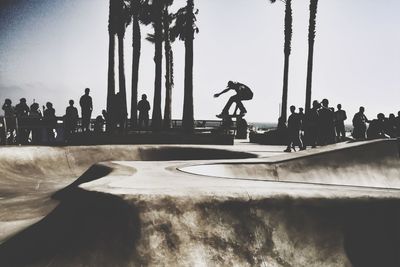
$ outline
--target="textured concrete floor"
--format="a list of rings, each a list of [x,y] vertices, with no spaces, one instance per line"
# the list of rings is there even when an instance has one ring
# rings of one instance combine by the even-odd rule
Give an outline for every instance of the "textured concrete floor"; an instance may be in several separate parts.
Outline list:
[[[0,148],[0,240],[0,266],[13,266],[258,266],[399,266],[399,245],[400,189],[398,146],[395,140],[340,144],[323,148],[287,154],[282,153],[283,147],[263,146],[240,142],[234,146],[111,146],[58,148],[30,147]]]

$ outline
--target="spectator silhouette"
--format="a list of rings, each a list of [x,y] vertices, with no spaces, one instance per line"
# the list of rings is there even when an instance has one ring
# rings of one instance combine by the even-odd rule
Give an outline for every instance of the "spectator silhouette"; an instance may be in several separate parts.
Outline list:
[[[33,127],[32,128],[32,144],[39,144],[41,141],[42,128],[39,128],[40,124],[40,121],[42,117],[42,114],[39,108],[39,104],[38,103],[34,103],[30,106],[29,117]]]
[[[396,118],[394,114],[392,112],[387,119],[385,119],[384,123],[385,133],[392,138],[395,138],[397,135],[396,122]]]
[[[92,99],[90,95],[89,97],[90,89],[88,88],[85,89],[85,93],[80,99],[80,103],[82,119],[82,131],[85,132],[90,130],[90,123],[91,115],[93,108]]]
[[[396,129],[396,133],[397,137],[400,137],[400,111],[398,111],[398,116],[396,118],[395,123]]]
[[[321,107],[318,112],[319,116],[319,122],[320,144],[323,145],[331,144],[335,142],[335,127],[334,120],[335,114],[329,106],[329,102],[326,98],[321,101]]]
[[[142,94],[141,100],[138,102],[138,106],[137,106],[139,113],[139,127],[142,128],[146,128],[148,127],[149,119],[149,110],[151,109],[150,104],[147,100],[147,96],[146,94]]]
[[[105,121],[103,117],[103,116],[100,115],[96,117],[94,125],[94,131],[95,133],[99,133],[103,132],[103,128]]]
[[[15,106],[15,112],[17,117],[18,123],[18,143],[23,144],[27,144],[28,142],[29,134],[29,130],[26,126],[28,121],[26,118],[28,117],[29,112],[29,108],[27,104],[26,105],[26,100],[25,98],[21,98],[19,103]]]
[[[355,114],[352,120],[353,128],[354,126],[353,133],[353,137],[358,140],[364,140],[366,137],[366,131],[367,127],[366,123],[369,122],[369,121],[365,115],[364,113],[365,109],[364,107],[360,107],[359,110],[359,112]]]
[[[16,126],[15,113],[15,109],[12,105],[12,101],[11,100],[7,98],[7,100],[6,98],[2,107],[4,114],[6,126],[7,131],[6,136],[8,136],[8,143],[13,143],[14,141],[14,133]]]
[[[367,138],[370,139],[386,138],[387,136],[385,130],[385,117],[383,113],[379,113],[377,116],[377,119],[374,119],[371,121],[367,131]]]
[[[304,109],[303,108],[299,108],[299,114],[298,112],[299,117],[302,122],[302,127],[305,119]]]
[[[320,107],[320,103],[316,100],[315,101],[314,99],[312,108],[310,110],[306,111],[304,123],[305,131],[305,135],[306,143],[312,146],[312,148],[316,148],[319,132],[318,126],[319,120],[319,113],[318,111]]]
[[[292,146],[295,151],[295,146],[298,145],[301,151],[302,150],[304,149],[302,140],[301,139],[300,132],[302,125],[301,118],[299,114],[295,112],[296,107],[292,105],[291,107],[290,105],[290,110],[291,114],[288,119],[288,143],[287,148],[283,151],[286,152],[291,152],[291,150]]]
[[[21,98],[19,103],[15,106],[15,111],[16,115],[18,118],[23,117],[27,117],[29,113],[29,108],[27,104],[26,105],[26,100],[25,98]]]
[[[242,103],[243,100],[251,100],[253,97],[253,93],[249,87],[241,83],[237,82],[229,81],[226,89],[225,89],[219,93],[214,94],[214,97],[218,97],[223,94],[229,91],[230,90],[235,90],[236,94],[235,95],[230,97],[228,101],[222,111],[221,114],[217,115],[218,118],[222,118],[228,115],[229,115],[229,110],[231,106],[234,102],[236,103],[237,107],[240,111],[240,115],[243,115],[247,113],[247,111]]]
[[[341,104],[338,104],[337,107],[338,110],[335,113],[335,126],[336,130],[337,138],[338,141],[342,141],[345,140],[346,135],[344,122],[347,118],[347,116],[345,110],[342,110],[342,108]]]
[[[47,102],[46,104],[46,108],[44,105],[43,108],[44,112],[43,110],[44,123],[46,127],[47,138],[48,142],[52,143],[53,142],[55,141],[55,137],[54,130],[56,126],[57,122],[57,119],[55,115],[55,110],[51,102]]]
[[[74,107],[74,100],[69,100],[69,105],[66,109],[65,119],[64,123],[65,123],[65,136],[67,141],[70,141],[71,135],[76,131],[78,119],[79,119],[78,111],[76,107]]]

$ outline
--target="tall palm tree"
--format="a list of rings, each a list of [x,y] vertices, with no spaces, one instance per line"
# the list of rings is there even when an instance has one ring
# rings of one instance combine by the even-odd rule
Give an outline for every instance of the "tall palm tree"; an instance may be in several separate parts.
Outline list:
[[[162,34],[164,43],[165,67],[166,72],[165,77],[165,84],[166,94],[165,99],[164,118],[164,122],[163,126],[167,129],[172,126],[171,121],[171,114],[172,92],[172,88],[174,84],[173,77],[173,54],[171,44],[175,39],[170,33],[170,26],[172,22],[175,18],[174,14],[169,14],[168,7],[174,2],[171,0],[164,0],[164,5],[162,17],[162,24],[163,30]],[[155,34],[147,34],[146,40],[154,44],[156,40],[155,38]]]
[[[287,116],[287,107],[288,85],[289,63],[289,58],[291,51],[292,28],[292,13],[291,0],[280,0],[285,3],[285,16],[284,23],[285,21],[284,30],[285,41],[284,44],[284,66],[283,85],[282,100],[281,115],[282,119],[286,122]],[[275,3],[277,0],[270,0],[271,3]]]
[[[185,66],[184,89],[184,104],[183,111],[182,126],[184,130],[189,132],[193,131],[194,124],[193,103],[193,46],[194,34],[198,32],[198,28],[195,23],[196,21],[196,14],[198,14],[198,10],[194,10],[194,0],[187,0],[186,7],[179,9],[176,15],[176,19],[174,27],[171,30],[171,34],[177,37],[185,42]]]
[[[110,0],[109,5],[109,18],[108,23],[109,41],[108,64],[108,73],[107,96],[107,110],[110,114],[111,110],[111,105],[112,99],[115,93],[115,74],[114,70],[115,66],[115,35],[117,31],[117,23],[116,4],[116,0]]]
[[[309,5],[310,13],[309,21],[308,44],[308,58],[307,69],[306,92],[306,98],[305,105],[306,113],[310,110],[311,106],[311,102],[312,82],[313,60],[314,46],[315,39],[316,19],[318,0],[310,0],[310,7]]]
[[[132,45],[133,49],[132,58],[132,72],[131,95],[131,119],[132,127],[137,127],[137,113],[138,91],[139,67],[140,58],[141,50],[141,39],[140,18],[141,6],[143,2],[142,0],[131,0],[130,6],[131,10],[132,20]]]
[[[168,8],[174,2],[170,0],[166,2],[164,7],[163,14],[163,28],[165,63],[165,68],[166,72],[165,77],[165,88],[166,92],[165,96],[164,115],[164,128],[168,129],[172,127],[171,117],[172,109],[172,89],[174,85],[173,76],[173,53],[171,45],[173,38],[171,38],[170,29],[171,24],[174,18],[173,14],[170,14]]]
[[[118,49],[119,76],[119,91],[122,99],[120,104],[122,104],[122,111],[125,119],[127,115],[126,92],[126,88],[124,68],[124,40],[125,32],[126,28],[130,21],[129,9],[124,0],[117,0],[116,9],[116,13],[118,17],[117,24]]]
[[[161,103],[162,73],[162,44],[163,40],[162,25],[162,20],[163,0],[153,0],[151,7],[151,15],[153,24],[154,32],[155,53],[154,57],[155,65],[155,71],[154,94],[153,103],[152,122],[152,126],[153,130],[160,130],[162,125]]]

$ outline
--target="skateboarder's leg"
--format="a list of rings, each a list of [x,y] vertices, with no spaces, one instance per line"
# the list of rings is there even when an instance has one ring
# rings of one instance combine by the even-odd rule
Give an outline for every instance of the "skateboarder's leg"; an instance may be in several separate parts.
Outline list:
[[[242,99],[238,99],[236,102],[237,106],[238,109],[239,107],[240,113],[240,114],[244,114],[248,112],[247,111],[244,106],[241,100]]]
[[[221,114],[229,114],[229,110],[231,106],[234,102],[240,101],[240,99],[238,99],[237,95],[233,95],[235,96],[230,97],[228,101],[223,109]]]

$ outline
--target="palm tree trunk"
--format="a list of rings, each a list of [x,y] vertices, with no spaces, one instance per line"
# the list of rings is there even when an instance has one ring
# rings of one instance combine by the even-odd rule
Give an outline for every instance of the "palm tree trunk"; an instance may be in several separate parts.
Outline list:
[[[193,19],[193,11],[194,5],[193,0],[187,0],[187,16],[185,44],[185,65],[184,88],[184,104],[183,111],[182,126],[184,130],[188,132],[192,132],[194,127],[193,96],[193,41],[194,37],[193,24],[192,17]]]
[[[289,55],[285,54],[284,65],[284,69],[283,86],[282,99],[281,114],[281,118],[283,118],[286,123],[287,115],[287,104],[288,92],[288,88],[289,62]]]
[[[139,66],[141,50],[141,34],[140,27],[138,19],[137,14],[134,14],[133,21],[132,25],[133,25],[133,38],[132,42],[133,46],[132,65],[132,82],[131,91],[132,89],[131,98],[131,119],[132,127],[137,127],[137,113],[138,91]]]
[[[309,23],[308,44],[309,44],[308,49],[307,75],[306,86],[306,94],[305,109],[307,113],[311,108],[311,104],[312,82],[313,61],[314,45],[315,38],[316,20],[316,16],[317,10],[318,0],[310,0],[310,7],[309,5],[310,12]]]
[[[162,125],[161,104],[161,90],[162,84],[161,86],[162,78],[162,23],[161,19],[162,15],[162,7],[160,1],[158,1],[152,4],[160,5],[156,7],[157,13],[155,17],[156,21],[154,22],[155,40],[155,55],[154,59],[155,63],[155,81],[154,94],[153,105],[152,122],[152,126],[153,130],[160,130]]]
[[[112,102],[115,92],[115,29],[116,25],[115,14],[116,10],[115,9],[115,1],[111,0],[109,0],[109,19],[108,23],[109,41],[108,64],[108,69],[107,92],[107,111],[110,115],[111,114]]]
[[[112,99],[115,93],[115,74],[114,70],[115,64],[115,37],[114,33],[109,32],[109,43],[108,64],[108,75],[107,96],[107,111],[110,115],[112,103]]]
[[[171,101],[172,93],[171,70],[171,59],[172,61],[171,52],[171,46],[169,32],[169,17],[168,8],[166,5],[164,15],[164,20],[163,24],[164,28],[164,40],[165,62],[165,67],[166,71],[165,78],[165,87],[166,93],[165,97],[164,116],[164,128],[168,129],[172,127],[171,120]]]
[[[292,15],[291,0],[286,0],[285,9],[285,26],[284,33],[285,37],[284,52],[284,58],[285,56],[284,65],[283,87],[282,98],[282,105],[281,116],[286,123],[287,117],[287,104],[288,90],[289,58],[291,51],[292,28]]]
[[[125,121],[127,113],[126,96],[126,86],[125,82],[124,63],[124,35],[122,34],[118,34],[118,47],[119,67],[119,90],[122,100],[122,105],[123,105],[122,109]]]

